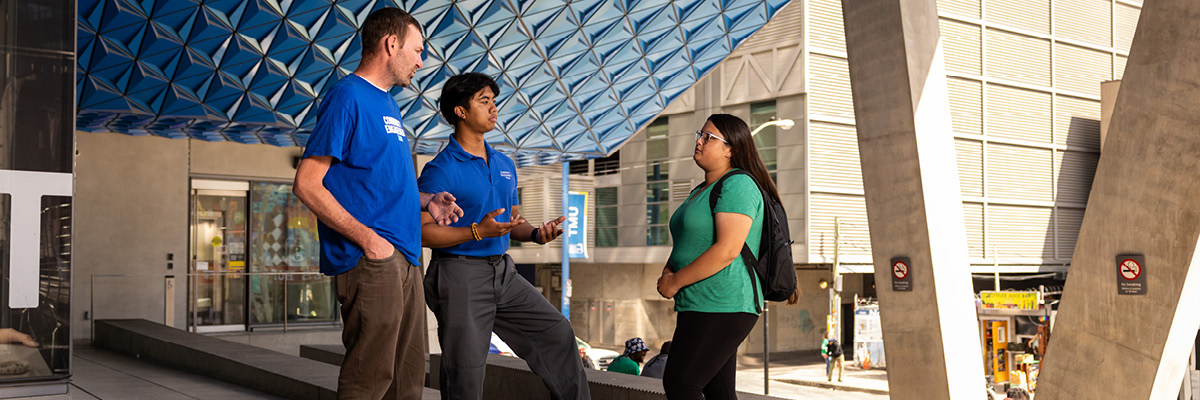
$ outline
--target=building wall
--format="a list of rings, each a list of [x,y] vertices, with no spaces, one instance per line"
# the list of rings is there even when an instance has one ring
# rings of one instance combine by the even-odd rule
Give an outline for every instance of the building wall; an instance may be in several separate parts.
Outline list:
[[[660,298],[654,286],[662,269],[662,265],[624,263],[620,264],[594,264],[572,263],[571,268],[571,278],[574,283],[571,300],[572,316],[571,320],[577,336],[594,345],[613,347],[623,346],[624,341],[633,337],[642,337],[652,349],[657,349],[663,341],[670,340],[674,330],[675,313],[672,308],[674,302]],[[596,312],[601,312],[605,301],[612,302],[613,329],[606,333],[602,318],[589,315],[589,307],[596,302],[602,302]]]
[[[135,137],[120,134],[77,132],[75,231],[75,276],[73,325],[83,328],[74,330],[75,339],[90,338],[90,324],[81,317],[90,310],[93,318],[141,318],[182,327],[186,318],[186,281],[188,246],[188,141],[154,137]],[[175,317],[174,321],[164,321],[165,278],[176,274]],[[92,292],[92,275],[116,274],[133,276],[94,278],[96,291]],[[174,261],[167,261],[168,253],[174,254]],[[167,269],[167,262],[174,262],[174,269]]]
[[[289,182],[293,181],[296,171],[297,159],[302,153],[302,149],[297,147],[285,148],[263,144],[247,145],[230,142],[208,142],[192,140],[190,160],[191,167],[189,173],[193,176],[242,177],[260,180],[271,180]]]
[[[1141,4],[1124,1],[1080,0],[1002,1],[946,0],[938,2],[947,72],[971,262],[978,269],[991,271],[994,253],[1005,271],[1018,272],[1065,269],[1071,258],[1100,149],[1100,83],[1121,77]],[[831,262],[833,216],[842,222],[843,262],[869,263],[869,243],[857,153],[839,0],[808,1],[807,38],[811,187],[810,262]]]
[[[798,285],[802,293],[799,302],[793,306],[782,302],[768,304],[770,352],[804,351],[809,352],[819,351],[820,344],[826,331],[826,319],[830,306],[828,289],[819,289],[818,283],[822,280],[831,281],[831,274],[828,269],[802,269],[797,271]],[[763,354],[763,317],[759,321],[739,350],[744,354]],[[855,294],[862,294],[862,274],[847,274],[843,278],[842,304],[850,304]]]
[[[1022,1],[943,0],[939,5],[968,241],[971,268],[992,272],[994,262],[1005,272],[1063,271],[1070,262],[1100,149],[1100,82],[1121,78],[1141,4],[1122,0],[1042,0],[1032,4]],[[831,265],[837,253],[844,272],[871,272],[871,252],[839,0],[795,0],[698,83],[674,101],[662,115],[669,119],[672,212],[703,175],[690,159],[693,133],[711,113],[730,113],[748,119],[750,103],[775,100],[778,117],[797,120],[795,129],[778,132],[778,184],[789,218],[797,264]],[[621,174],[597,179],[597,187],[619,186],[619,247],[598,250],[597,254],[621,254],[622,262],[661,266],[670,248],[646,247],[646,136],[640,131],[621,150]],[[771,317],[774,351],[815,349],[823,332],[828,306],[828,291],[807,289],[798,306],[777,306]],[[641,308],[632,315],[647,316],[662,308],[653,287],[642,288],[639,300],[626,299],[625,307]],[[591,280],[580,277],[586,268],[574,262],[575,294],[572,307],[586,307]],[[862,275],[848,274],[842,298],[846,304],[861,287]],[[751,335],[742,351],[761,353],[761,325]],[[605,265],[607,274],[632,266],[628,264]],[[801,269],[801,282],[823,274]],[[637,326],[629,331],[647,335],[652,330]],[[655,322],[664,330],[673,317]],[[650,282],[657,280],[657,272],[641,277]],[[633,291],[635,286],[625,285],[615,291]],[[815,282],[801,283],[802,288],[815,288]]]
[[[74,340],[90,338],[90,325],[83,318],[86,311],[101,319],[141,318],[182,328],[186,325],[189,222],[189,178],[195,176],[290,181],[295,173],[292,157],[299,155],[299,148],[169,139],[151,136],[137,137],[122,134],[78,132],[76,136],[77,149],[74,242],[75,249],[73,307]],[[175,275],[174,320],[164,321],[166,300],[165,277]],[[94,294],[91,290],[92,275],[126,275],[118,277],[96,277]],[[167,260],[168,253],[174,254],[174,260]]]

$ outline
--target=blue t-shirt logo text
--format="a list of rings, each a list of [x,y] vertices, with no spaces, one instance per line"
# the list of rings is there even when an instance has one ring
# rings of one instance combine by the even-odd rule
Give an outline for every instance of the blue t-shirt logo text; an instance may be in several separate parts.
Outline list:
[[[390,134],[394,134],[400,142],[404,142],[405,136],[401,122],[397,119],[389,116],[383,116],[385,131]]]

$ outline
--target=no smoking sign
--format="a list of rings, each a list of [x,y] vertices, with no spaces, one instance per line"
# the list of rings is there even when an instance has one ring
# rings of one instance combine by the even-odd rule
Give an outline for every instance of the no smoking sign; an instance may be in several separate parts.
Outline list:
[[[1145,263],[1144,256],[1140,254],[1129,254],[1116,256],[1117,276],[1117,287],[1119,295],[1146,295]]]
[[[912,291],[911,266],[911,262],[909,258],[905,257],[897,257],[892,259],[890,267],[891,271],[893,287],[893,291]]]

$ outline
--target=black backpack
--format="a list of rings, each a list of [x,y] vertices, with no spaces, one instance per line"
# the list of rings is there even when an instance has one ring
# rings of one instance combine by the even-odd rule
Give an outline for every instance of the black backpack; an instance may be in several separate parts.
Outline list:
[[[760,283],[764,298],[769,301],[785,301],[796,291],[797,281],[792,257],[791,246],[793,242],[790,237],[787,217],[783,206],[761,188],[762,187],[750,173],[744,170],[737,169],[728,173],[715,182],[709,196],[710,209],[714,213],[725,180],[739,174],[749,176],[759,188],[764,202],[764,215],[759,253],[763,259],[757,259],[746,243],[742,246],[741,255],[746,262],[748,273]],[[755,291],[755,299],[756,310],[761,310],[761,304]],[[694,191],[704,186],[700,184]],[[714,241],[716,227],[714,221]]]
[[[833,357],[837,357],[843,355],[843,351],[839,341],[836,339],[829,339],[827,346],[827,352],[829,356]]]

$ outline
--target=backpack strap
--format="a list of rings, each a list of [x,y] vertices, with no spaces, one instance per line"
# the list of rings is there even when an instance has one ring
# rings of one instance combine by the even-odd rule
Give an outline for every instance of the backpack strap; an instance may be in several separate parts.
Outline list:
[[[750,177],[755,183],[757,188],[758,183],[748,171],[736,169],[727,173],[723,176],[713,183],[713,187],[709,195],[709,200],[710,210],[715,217],[717,203],[725,180],[736,175],[745,175]],[[746,242],[744,242],[741,251],[741,255],[748,272],[754,285],[761,285],[760,280],[761,280],[753,266],[758,264],[758,260],[754,255]],[[752,288],[756,311],[762,313],[761,304],[757,290]],[[715,244],[717,235],[715,218],[713,219],[713,239]],[[704,184],[702,184],[695,189],[699,189]]]

